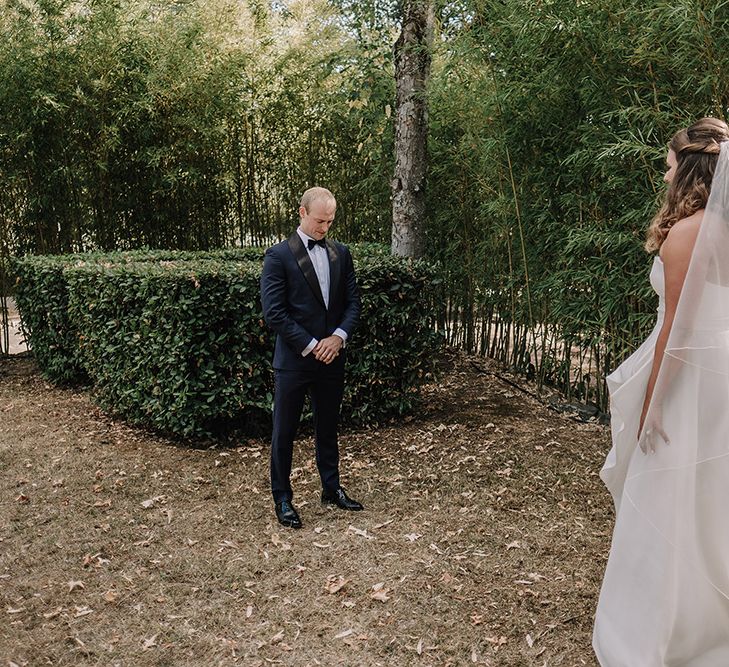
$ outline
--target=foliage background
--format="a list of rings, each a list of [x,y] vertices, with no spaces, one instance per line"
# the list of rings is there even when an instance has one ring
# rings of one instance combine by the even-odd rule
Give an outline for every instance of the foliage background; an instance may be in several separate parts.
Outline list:
[[[327,184],[340,199],[336,236],[345,241],[388,241],[390,233],[389,184],[393,167],[391,114],[394,96],[391,46],[397,34],[398,3],[337,0],[147,2],[143,0],[0,0],[0,278],[4,294],[11,288],[5,257],[14,254],[150,247],[188,249],[267,244],[292,228],[298,194],[311,183]],[[440,265],[444,289],[439,322],[451,342],[473,352],[488,354],[605,408],[604,376],[636,345],[651,325],[655,305],[647,280],[650,261],[641,248],[644,231],[661,194],[664,146],[675,130],[704,115],[728,116],[729,3],[704,1],[550,0],[440,0],[430,94],[428,254]]]

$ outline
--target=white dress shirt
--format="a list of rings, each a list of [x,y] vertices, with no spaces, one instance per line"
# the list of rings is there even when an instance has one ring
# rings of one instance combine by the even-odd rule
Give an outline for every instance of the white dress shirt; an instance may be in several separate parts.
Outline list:
[[[317,277],[325,305],[328,310],[329,300],[330,272],[328,253],[326,248],[319,245],[315,245],[311,248],[308,247],[308,241],[313,239],[304,233],[300,226],[297,231],[309,255]],[[316,338],[312,338],[311,342],[302,352],[302,356],[307,356],[319,342]],[[341,337],[345,345],[348,336],[346,332],[338,327],[332,334]]]

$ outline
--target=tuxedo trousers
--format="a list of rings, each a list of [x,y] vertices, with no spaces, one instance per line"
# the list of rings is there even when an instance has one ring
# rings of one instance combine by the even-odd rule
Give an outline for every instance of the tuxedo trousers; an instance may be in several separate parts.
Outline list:
[[[271,485],[274,502],[278,503],[293,497],[290,479],[292,464],[293,445],[301,418],[305,397],[309,395],[313,413],[316,448],[316,460],[323,490],[332,491],[340,487],[339,475],[338,426],[344,387],[344,366],[336,361],[329,365],[317,362],[314,367],[301,370],[275,370],[273,421],[273,431],[271,449]]]

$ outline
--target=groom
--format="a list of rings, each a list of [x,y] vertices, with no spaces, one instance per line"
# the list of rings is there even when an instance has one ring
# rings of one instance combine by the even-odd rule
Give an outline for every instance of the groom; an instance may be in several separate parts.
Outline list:
[[[265,321],[277,333],[273,363],[275,383],[271,456],[271,481],[277,519],[283,525],[301,529],[301,520],[292,503],[291,473],[293,445],[306,393],[310,396],[314,419],[316,447],[316,459],[323,490],[321,500],[347,510],[362,510],[363,506],[347,496],[339,481],[337,428],[344,387],[345,344],[357,325],[361,308],[351,255],[347,247],[325,238],[335,218],[336,201],[330,190],[314,186],[303,194],[299,207],[300,226],[288,239],[267,250],[261,280],[261,295]]]

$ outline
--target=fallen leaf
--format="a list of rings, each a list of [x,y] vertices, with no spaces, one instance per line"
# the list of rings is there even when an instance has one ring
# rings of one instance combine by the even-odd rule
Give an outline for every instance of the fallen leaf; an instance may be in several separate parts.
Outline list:
[[[285,551],[291,549],[291,545],[283,541],[280,536],[276,533],[271,535],[271,541],[274,545],[280,548]]]
[[[352,629],[347,629],[335,635],[335,639],[342,639],[354,634],[354,630]]]
[[[366,530],[361,529],[349,524],[348,531],[353,533],[359,536],[364,537],[367,539],[375,539],[374,536],[369,535]]]
[[[423,642],[422,637],[418,642],[417,646],[416,647],[416,651],[418,655],[422,655],[423,649]]]
[[[8,614],[16,614],[21,613],[26,610],[23,608],[8,608],[7,611]]]
[[[282,629],[281,631],[272,637],[269,641],[272,643],[277,643],[282,641],[284,637],[284,632]]]
[[[63,609],[63,608],[60,607],[55,610],[50,612],[48,612],[43,614],[43,617],[47,619],[51,619],[56,617],[62,613]]]
[[[521,548],[521,543],[517,540],[514,541],[506,545],[506,549],[508,550],[512,549]]]
[[[88,567],[93,564],[97,567],[101,567],[101,566],[110,562],[109,560],[102,557],[101,552],[100,552],[93,555],[89,554],[85,555],[82,562],[84,568]]]
[[[328,543],[324,544],[316,542],[314,542],[313,545],[314,546],[318,548],[323,548],[321,549],[330,548],[332,544]]]
[[[156,634],[144,640],[143,645],[143,650],[148,650],[156,646],[157,644],[157,640],[158,634]]]
[[[498,647],[497,648],[506,643],[507,643],[507,638],[504,636],[500,636],[498,637],[486,637],[485,640],[486,641],[490,643],[494,644]]]
[[[104,593],[102,597],[109,603],[113,603],[117,601],[119,597],[118,593],[112,590],[110,590],[105,593]]]
[[[141,504],[143,508],[147,509],[151,508],[155,506],[157,502],[163,501],[165,497],[163,496],[155,496],[155,497],[145,500]]]
[[[68,582],[69,592],[72,592],[77,589],[84,589],[85,587],[84,583],[81,581],[70,581]]]
[[[75,618],[79,618],[93,613],[93,609],[92,609],[87,606],[75,606],[76,611]]]
[[[327,581],[324,585],[324,590],[330,594],[334,594],[341,590],[350,580],[346,579],[342,576],[332,575],[327,576]]]
[[[385,583],[381,582],[376,584],[372,587],[373,589],[370,595],[371,598],[382,602],[385,602],[390,599],[389,593],[389,589],[385,588],[384,584]]]
[[[411,542],[413,542],[422,537],[422,535],[417,533],[412,533],[405,535],[405,538]]]

